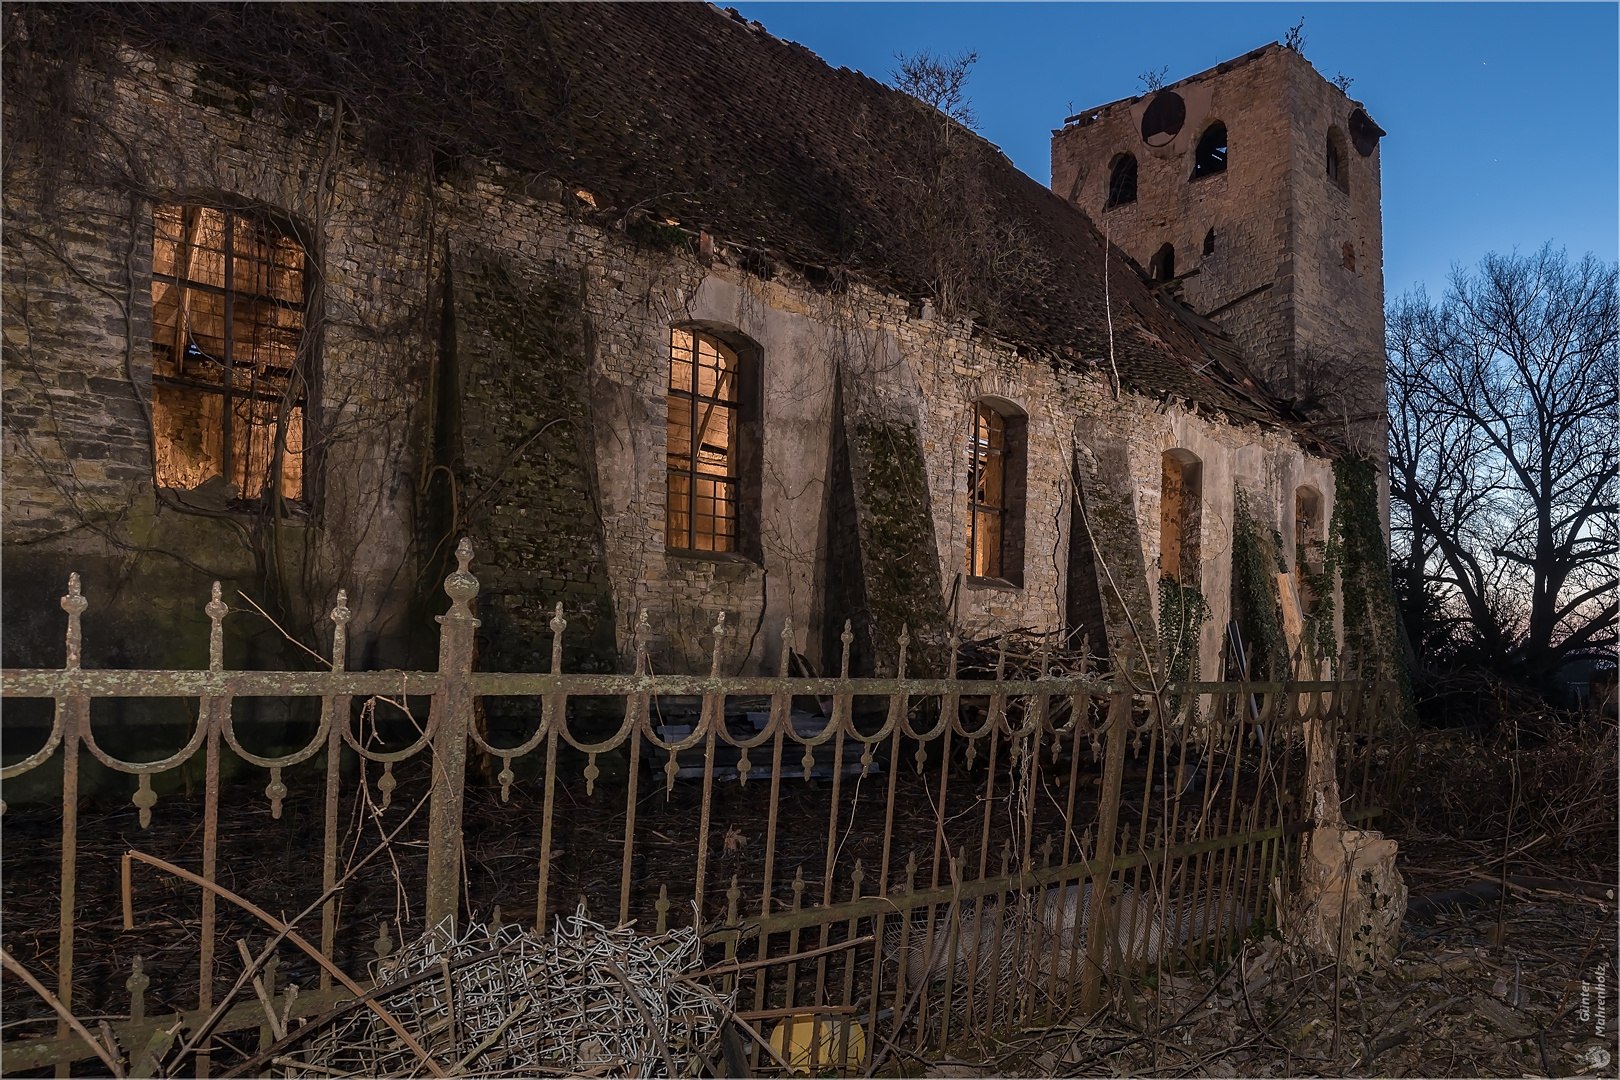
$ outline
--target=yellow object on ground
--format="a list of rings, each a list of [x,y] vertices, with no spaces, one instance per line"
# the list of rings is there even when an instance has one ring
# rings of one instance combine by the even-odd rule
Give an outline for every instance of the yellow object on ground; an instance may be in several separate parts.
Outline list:
[[[796,1074],[806,1074],[812,1071],[812,1059],[818,1070],[823,1067],[841,1068],[859,1065],[866,1053],[866,1039],[862,1026],[856,1020],[808,1014],[787,1017],[775,1027],[768,1039],[772,1047]]]

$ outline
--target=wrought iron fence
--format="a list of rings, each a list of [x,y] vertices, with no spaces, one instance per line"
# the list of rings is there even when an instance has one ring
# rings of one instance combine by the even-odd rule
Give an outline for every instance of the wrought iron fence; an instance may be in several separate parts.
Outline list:
[[[737,991],[740,1020],[755,1024],[810,1022],[812,1067],[856,1067],[887,1048],[940,1049],[965,1034],[1094,1011],[1109,993],[1152,970],[1208,962],[1244,934],[1273,924],[1290,886],[1298,838],[1305,829],[1303,724],[1321,723],[1336,741],[1348,819],[1371,817],[1389,758],[1396,689],[1388,683],[1197,683],[1164,688],[1082,670],[1022,680],[957,678],[954,641],[948,679],[908,678],[903,633],[896,679],[849,678],[849,632],[838,678],[789,678],[794,629],[783,629],[776,677],[723,677],[723,616],[708,676],[650,674],[644,615],[631,675],[564,674],[560,657],[568,623],[558,605],[548,674],[476,672],[471,548],[464,540],[448,579],[438,672],[345,671],[345,639],[351,615],[339,593],[329,672],[226,671],[223,662],[224,603],[215,584],[208,671],[84,670],[80,662],[86,600],[75,575],[62,602],[68,620],[65,668],[0,672],[3,696],[55,699],[51,734],[40,749],[0,771],[8,781],[62,756],[62,843],[54,953],[59,1001],[69,1010],[87,996],[77,945],[80,748],[110,770],[133,775],[141,828],[160,811],[152,780],[202,757],[200,835],[186,853],[196,868],[196,1009],[180,1018],[192,1031],[215,1009],[220,982],[242,971],[241,957],[217,948],[219,899],[244,900],[218,883],[222,797],[233,806],[256,792],[221,778],[227,752],[269,775],[262,796],[278,819],[295,774],[321,821],[321,861],[318,943],[288,935],[318,963],[320,986],[279,993],[273,970],[261,996],[296,1018],[357,994],[364,961],[447,917],[491,919],[489,895],[531,881],[535,926],[576,905],[646,927],[690,920],[713,951],[710,973]],[[181,750],[157,761],[128,761],[102,749],[90,722],[93,699],[159,697],[195,700],[196,727]],[[232,703],[256,697],[320,701],[318,730],[298,751],[273,756],[248,749]],[[134,1057],[175,1025],[146,1015],[144,992],[161,973],[137,957],[126,981],[96,952],[95,983],[129,987],[130,1010],[111,1028]],[[387,848],[401,895],[366,899],[343,895],[360,830],[370,822]],[[63,1019],[54,1038],[9,1038],[2,1049],[5,1072],[91,1057]],[[465,806],[470,773],[500,822],[491,842],[520,875],[469,856]],[[137,938],[153,902],[131,882],[153,857],[122,858],[123,934]],[[425,852],[400,840],[410,819],[401,784],[427,802]],[[217,1035],[265,1026],[263,1006],[250,1000],[224,1012]],[[399,705],[405,737],[375,722],[378,701]],[[7,915],[6,940],[50,934]],[[405,884],[412,859],[422,861],[419,909]],[[499,738],[538,700],[532,731]],[[416,727],[410,697],[432,698],[425,721]],[[216,1041],[222,1066],[235,1050]]]

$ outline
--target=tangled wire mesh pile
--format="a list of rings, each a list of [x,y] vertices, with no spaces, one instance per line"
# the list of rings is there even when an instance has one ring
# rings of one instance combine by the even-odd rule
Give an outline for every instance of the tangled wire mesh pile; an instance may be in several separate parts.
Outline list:
[[[720,1025],[731,1009],[733,993],[709,989],[688,978],[702,963],[702,943],[695,929],[684,928],[657,935],[638,934],[631,926],[611,929],[588,918],[583,909],[558,921],[549,939],[511,924],[495,928],[475,922],[457,939],[448,919],[389,959],[372,965],[378,987],[400,984],[397,992],[380,991],[377,999],[450,1075],[551,1076],[569,1074],[671,1077],[696,1075],[717,1054]],[[377,1014],[357,1012],[306,1040],[300,1050],[275,1060],[282,1077],[415,1076],[422,1063]]]

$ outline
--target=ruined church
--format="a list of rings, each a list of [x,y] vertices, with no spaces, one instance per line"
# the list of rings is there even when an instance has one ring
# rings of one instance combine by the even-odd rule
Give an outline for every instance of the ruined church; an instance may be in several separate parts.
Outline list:
[[[1346,462],[1381,456],[1384,350],[1378,123],[1295,51],[1270,44],[1152,92],[1080,111],[1053,132],[1050,188],[1019,172],[996,147],[928,105],[710,4],[435,7],[246,5],[8,6],[4,16],[3,486],[5,667],[62,664],[60,595],[76,570],[87,598],[85,666],[205,667],[209,584],[223,582],[229,667],[306,668],[331,645],[329,610],[346,591],[350,668],[431,667],[443,582],[461,536],[475,548],[480,668],[545,671],[557,604],[569,619],[568,671],[628,671],[643,619],[655,671],[707,671],[717,648],[726,674],[776,671],[784,626],[794,627],[794,670],[836,675],[849,623],[851,674],[895,675],[903,627],[910,674],[945,673],[948,639],[1031,629],[1128,665],[1179,656],[1181,677],[1230,674],[1249,581],[1293,571],[1328,654],[1346,657],[1329,556]]]

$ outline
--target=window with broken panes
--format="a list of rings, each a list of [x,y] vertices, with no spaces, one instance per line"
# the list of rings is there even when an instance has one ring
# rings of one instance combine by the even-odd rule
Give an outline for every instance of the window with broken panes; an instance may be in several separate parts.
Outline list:
[[[736,352],[711,335],[692,329],[671,330],[671,362],[668,398],[666,544],[670,548],[731,553],[737,550],[738,442],[741,399],[739,359]]]
[[[969,510],[967,526],[967,573],[972,577],[1003,578],[1003,528],[1006,515],[1006,420],[987,404],[979,403],[974,406],[973,421],[968,450]]]
[[[190,490],[210,485],[225,499],[262,499],[278,480],[281,497],[300,500],[304,492],[303,460],[307,387],[301,351],[306,324],[306,252],[299,242],[266,216],[203,206],[159,205],[154,210],[153,280],[153,419],[156,478],[159,487]]]

